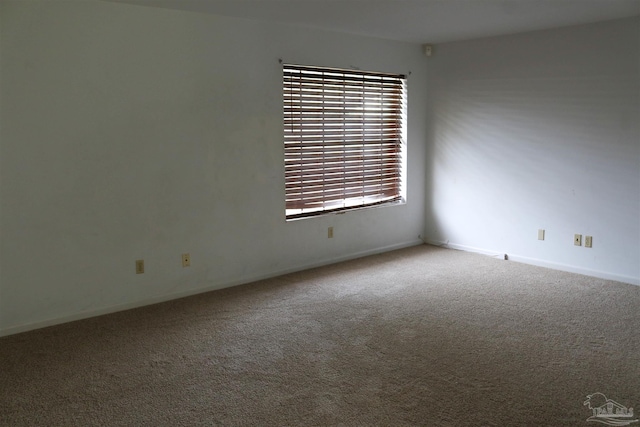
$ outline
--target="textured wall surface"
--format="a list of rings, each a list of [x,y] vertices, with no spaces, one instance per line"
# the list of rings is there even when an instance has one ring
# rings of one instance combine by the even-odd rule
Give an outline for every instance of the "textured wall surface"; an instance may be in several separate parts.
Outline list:
[[[429,98],[430,136],[427,187],[427,239],[432,242],[448,242],[451,247],[506,254],[512,259],[639,284],[640,278],[640,17],[518,35],[439,45],[429,67]],[[573,234],[593,235],[593,249],[573,245]],[[537,229],[546,229],[546,241],[537,241]]]
[[[424,180],[426,128],[426,62],[418,45],[393,42],[208,15],[96,1],[2,1],[1,8],[1,149],[0,332],[7,333],[240,283],[293,270],[416,243],[424,229]],[[286,223],[284,211],[284,176],[282,122],[282,71],[278,59],[293,63],[409,73],[408,204]],[[144,258],[146,273],[135,275],[134,260]],[[181,268],[181,253],[191,253],[191,268]],[[327,239],[327,226],[334,226],[334,239]]]

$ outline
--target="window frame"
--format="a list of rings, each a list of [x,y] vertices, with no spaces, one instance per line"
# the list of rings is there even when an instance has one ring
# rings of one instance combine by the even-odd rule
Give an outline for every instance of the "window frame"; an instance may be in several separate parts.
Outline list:
[[[406,197],[407,75],[314,66],[307,66],[283,63],[283,128],[285,152],[285,213],[286,221],[365,208],[403,204]]]

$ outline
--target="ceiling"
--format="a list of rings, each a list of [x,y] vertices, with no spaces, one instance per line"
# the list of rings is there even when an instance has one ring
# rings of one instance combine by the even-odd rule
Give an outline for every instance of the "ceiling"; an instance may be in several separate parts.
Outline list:
[[[106,0],[115,2],[182,10],[257,20],[264,20],[415,43],[438,43],[560,27],[640,15],[640,0]]]

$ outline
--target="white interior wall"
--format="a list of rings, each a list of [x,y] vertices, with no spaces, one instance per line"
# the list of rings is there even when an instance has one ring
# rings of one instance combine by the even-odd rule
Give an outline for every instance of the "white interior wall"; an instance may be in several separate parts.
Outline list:
[[[96,1],[4,1],[0,2],[1,56],[0,197],[0,335],[241,283],[285,272],[418,243],[424,228],[426,112],[426,61],[417,45],[228,18]],[[401,206],[376,208],[285,223],[281,71],[278,58],[294,63],[409,73],[408,202]],[[146,274],[135,275],[134,260],[145,259]],[[181,268],[181,253],[191,253],[192,267]],[[334,226],[334,239],[327,239],[327,226]]]
[[[0,335],[241,283],[290,271],[416,243],[423,230],[432,243],[448,242],[453,247],[491,253],[507,253],[513,259],[640,284],[640,239],[639,22],[637,18],[556,30],[439,45],[433,57],[425,60],[418,46],[299,28],[104,2],[60,1],[0,1]],[[285,223],[281,130],[280,57],[288,62],[411,73],[409,81],[409,203],[403,205]],[[594,248],[573,247],[573,233],[594,235]],[[134,259],[145,258],[146,274],[134,275]],[[191,252],[192,268],[181,269],[180,253]],[[536,229],[546,228],[546,241],[536,241]],[[335,239],[326,239],[327,226],[335,227]]]
[[[510,259],[638,284],[640,278],[640,17],[574,27],[438,45],[434,57],[429,59],[429,160],[427,174],[427,224],[425,234],[429,242],[467,250],[509,255]],[[573,245],[573,234],[593,235],[593,249]],[[546,240],[537,241],[537,229],[546,229]]]

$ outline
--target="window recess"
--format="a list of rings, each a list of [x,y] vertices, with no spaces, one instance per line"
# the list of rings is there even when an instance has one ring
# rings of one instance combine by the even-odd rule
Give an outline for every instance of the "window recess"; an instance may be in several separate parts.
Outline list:
[[[406,76],[400,75],[284,64],[283,69],[283,89],[285,170],[286,218],[291,219],[376,205],[397,203],[403,200],[406,121]]]

